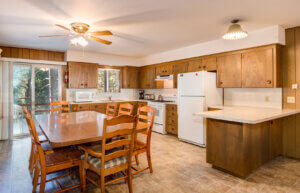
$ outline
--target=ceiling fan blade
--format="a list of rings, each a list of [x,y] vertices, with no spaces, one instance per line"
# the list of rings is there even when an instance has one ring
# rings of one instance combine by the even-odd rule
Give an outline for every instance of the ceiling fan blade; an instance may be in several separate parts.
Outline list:
[[[93,32],[89,32],[89,34],[95,36],[108,35],[113,35],[112,32],[105,30],[107,31],[99,31]]]
[[[70,29],[64,26],[58,24],[54,24],[57,26],[68,31],[72,31]]]
[[[95,37],[91,36],[87,36],[87,38],[92,40],[95,41],[108,45],[110,45],[112,42],[105,40]]]
[[[67,35],[49,35],[43,36],[39,36],[40,38],[49,37],[60,37],[71,36],[73,36],[69,34]]]

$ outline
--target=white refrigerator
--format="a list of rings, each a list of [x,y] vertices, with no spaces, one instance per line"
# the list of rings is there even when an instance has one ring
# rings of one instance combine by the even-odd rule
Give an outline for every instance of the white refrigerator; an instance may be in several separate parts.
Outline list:
[[[178,137],[180,140],[204,147],[206,146],[206,120],[202,117],[193,115],[194,113],[199,112],[207,111],[207,107],[210,105],[223,105],[223,89],[216,87],[216,73],[212,72],[202,71],[197,72],[185,73],[178,75]]]

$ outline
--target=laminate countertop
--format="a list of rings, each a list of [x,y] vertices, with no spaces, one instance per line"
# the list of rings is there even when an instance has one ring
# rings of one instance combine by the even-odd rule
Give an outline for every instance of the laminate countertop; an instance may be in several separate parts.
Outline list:
[[[236,122],[251,124],[255,124],[284,117],[300,113],[300,110],[288,109],[265,108],[253,107],[249,107],[229,106],[225,106],[219,105],[221,106],[209,106],[209,108],[214,108],[219,109],[221,110],[208,111],[202,112],[198,112],[194,113],[195,116],[199,116],[207,118],[222,120]]]

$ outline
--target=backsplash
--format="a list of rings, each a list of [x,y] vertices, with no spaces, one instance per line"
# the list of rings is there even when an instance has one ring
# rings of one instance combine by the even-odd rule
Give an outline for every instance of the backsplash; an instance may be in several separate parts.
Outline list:
[[[158,99],[158,96],[161,95],[163,96],[164,100],[169,100],[177,102],[177,89],[143,89],[145,90],[145,94],[153,94],[155,95],[155,99]]]
[[[224,91],[224,105],[239,106],[261,107],[272,108],[282,108],[282,89],[280,88],[246,88],[225,88]]]

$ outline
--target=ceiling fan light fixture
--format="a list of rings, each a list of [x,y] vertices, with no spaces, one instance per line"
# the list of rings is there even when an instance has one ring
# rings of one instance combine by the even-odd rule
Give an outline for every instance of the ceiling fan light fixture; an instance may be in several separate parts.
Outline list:
[[[88,45],[88,42],[84,37],[81,36],[73,38],[70,40],[72,45],[77,46],[79,46],[84,47]]]
[[[222,38],[226,40],[234,40],[246,38],[248,35],[248,33],[242,29],[242,28],[238,23],[239,20],[232,20],[231,24],[228,29],[226,33],[224,34]]]

